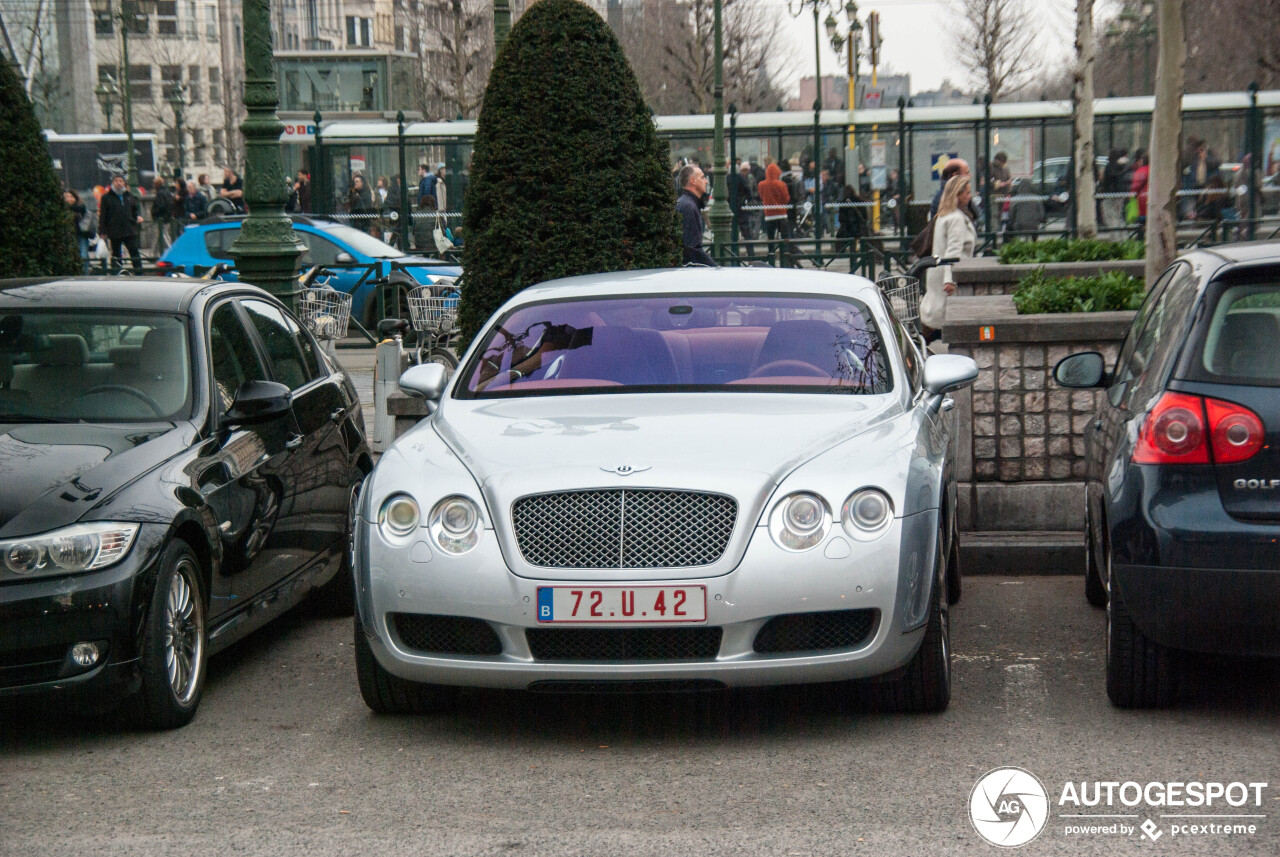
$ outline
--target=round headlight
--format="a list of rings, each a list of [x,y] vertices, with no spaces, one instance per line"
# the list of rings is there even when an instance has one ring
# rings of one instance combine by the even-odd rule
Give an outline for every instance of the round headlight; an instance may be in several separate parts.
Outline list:
[[[418,526],[420,519],[420,510],[415,500],[407,494],[395,494],[385,499],[379,514],[379,525],[385,534],[395,538],[402,538],[413,532]]]
[[[471,499],[461,496],[453,496],[442,499],[432,510],[429,525],[432,541],[447,554],[460,555],[469,551],[478,543],[481,527],[480,509]]]
[[[49,548],[49,556],[58,567],[71,571],[78,571],[87,568],[94,558],[98,547],[96,538],[87,534],[77,534],[60,537],[56,539]]]
[[[5,553],[5,563],[12,572],[19,574],[27,574],[33,572],[41,565],[42,553],[41,549],[37,546],[28,542],[23,542],[12,545]]]
[[[831,515],[825,502],[817,495],[803,492],[790,495],[779,501],[770,517],[769,531],[777,544],[787,550],[796,551],[806,550],[820,543],[826,535],[831,521]]]
[[[882,491],[872,488],[864,488],[853,493],[844,503],[841,516],[842,524],[847,534],[856,539],[869,540],[878,537],[887,530],[893,518],[893,507],[890,498]]]

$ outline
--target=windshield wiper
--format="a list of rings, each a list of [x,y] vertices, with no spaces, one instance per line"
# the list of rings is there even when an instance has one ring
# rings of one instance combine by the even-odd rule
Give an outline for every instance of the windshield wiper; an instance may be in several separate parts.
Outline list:
[[[63,418],[14,414],[8,414],[0,413],[0,423],[39,423],[62,424],[75,424],[83,421],[76,418]]]

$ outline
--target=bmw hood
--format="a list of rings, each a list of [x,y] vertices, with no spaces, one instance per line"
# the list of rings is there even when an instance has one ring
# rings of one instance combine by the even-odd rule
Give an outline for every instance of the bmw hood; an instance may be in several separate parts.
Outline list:
[[[783,394],[727,394],[689,394],[538,397],[494,401],[448,400],[435,424],[438,433],[470,469],[475,478],[504,505],[525,493],[602,486],[682,487],[729,493],[769,491],[795,466],[901,412],[896,397]]]
[[[0,424],[0,537],[26,535],[55,529],[72,523],[127,484],[188,445],[190,432],[172,424],[140,425],[76,424]]]

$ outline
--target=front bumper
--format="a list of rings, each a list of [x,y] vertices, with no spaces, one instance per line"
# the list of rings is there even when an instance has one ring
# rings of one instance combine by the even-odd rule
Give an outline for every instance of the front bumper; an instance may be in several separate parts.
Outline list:
[[[403,679],[425,683],[519,689],[555,683],[663,682],[689,685],[756,686],[836,681],[884,675],[909,663],[925,633],[922,624],[907,628],[907,605],[928,604],[938,512],[933,510],[899,520],[882,537],[871,543],[853,542],[836,526],[823,544],[799,554],[779,550],[763,527],[757,530],[739,564],[722,576],[656,580],[598,581],[610,585],[706,586],[707,620],[702,625],[723,629],[716,655],[682,660],[559,660],[535,658],[525,631],[539,626],[536,616],[538,586],[566,586],[567,581],[519,578],[509,570],[492,532],[486,532],[479,545],[464,557],[451,557],[425,546],[390,548],[363,519],[356,523],[358,612],[375,657],[385,670]],[[756,636],[769,620],[781,615],[874,609],[879,615],[871,635],[849,648],[769,654],[755,651]],[[470,617],[487,623],[501,643],[501,653],[491,655],[431,655],[406,647],[393,626],[392,613]],[[618,624],[600,624],[590,629],[634,627]]]
[[[143,524],[127,557],[116,565],[91,573],[0,584],[0,699],[60,692],[73,704],[104,708],[136,688],[139,682],[138,643],[142,620],[155,578],[155,568],[167,527]],[[78,642],[95,642],[103,653],[98,662],[85,669],[70,661],[69,651]]]

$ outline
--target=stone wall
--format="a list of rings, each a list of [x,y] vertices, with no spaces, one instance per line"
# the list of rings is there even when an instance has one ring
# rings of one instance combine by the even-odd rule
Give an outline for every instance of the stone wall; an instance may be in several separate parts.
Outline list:
[[[1095,263],[1066,263],[1003,265],[994,257],[979,257],[957,263],[953,268],[958,297],[989,296],[1011,294],[1016,290],[1019,281],[1028,274],[1042,267],[1050,276],[1095,276],[1102,272],[1116,270],[1138,277],[1144,276],[1144,264],[1143,260]]]
[[[1086,435],[1095,416],[1102,392],[1061,389],[1052,379],[1053,368],[1060,359],[1078,351],[1099,350],[1112,364],[1133,316],[1132,312],[1018,316],[1009,297],[951,297],[948,302],[948,313],[943,335],[950,353],[971,356],[980,368],[974,387],[956,395],[958,480],[961,484],[961,524],[967,530],[1003,531],[1076,530],[1082,522]]]

